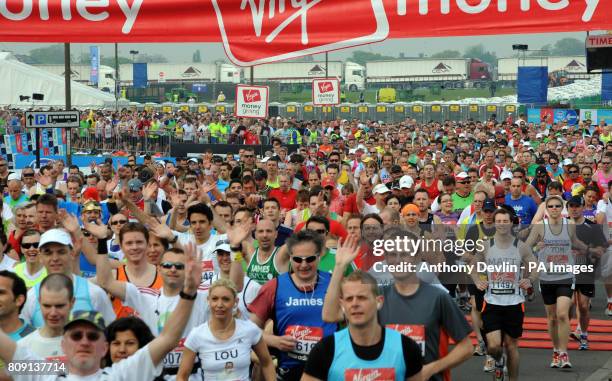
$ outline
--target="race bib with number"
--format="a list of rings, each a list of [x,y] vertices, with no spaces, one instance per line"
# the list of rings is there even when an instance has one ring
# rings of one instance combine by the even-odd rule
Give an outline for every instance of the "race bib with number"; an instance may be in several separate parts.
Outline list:
[[[165,356],[163,360],[163,368],[178,368],[182,357],[183,353],[185,338],[182,338],[179,342],[178,346],[176,347]]]
[[[547,274],[565,274],[567,273],[561,265],[569,265],[569,258],[568,254],[553,254],[547,256],[546,259],[548,269]],[[561,270],[556,270],[555,267],[550,265],[560,265]]]
[[[344,381],[394,381],[396,380],[394,368],[371,368],[369,369],[346,369],[345,374]]]
[[[490,272],[491,282],[491,294],[504,295],[514,294],[516,291],[516,287],[515,283],[516,275],[514,272]]]
[[[306,361],[309,354],[312,349],[323,337],[323,329],[320,327],[313,327],[297,325],[291,325],[285,330],[285,334],[293,337],[297,342],[294,350],[288,353],[289,357],[302,361]]]
[[[212,260],[203,260],[201,261],[202,271],[202,284],[210,284],[212,279],[214,275],[214,265]]]
[[[424,358],[425,354],[426,346],[425,325],[415,325],[393,324],[389,324],[385,327],[397,331],[403,335],[408,337],[415,341],[421,350],[421,353]]]

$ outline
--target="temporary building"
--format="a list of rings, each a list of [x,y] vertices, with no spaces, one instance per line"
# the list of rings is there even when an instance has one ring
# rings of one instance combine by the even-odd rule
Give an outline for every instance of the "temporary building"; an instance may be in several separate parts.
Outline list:
[[[64,77],[50,73],[19,61],[8,52],[0,52],[0,105],[22,108],[37,107],[53,107],[60,108],[65,106],[65,90]],[[114,96],[83,84],[71,81],[71,95],[72,106],[77,108],[100,107],[107,103],[115,100]],[[33,100],[31,96],[35,93],[44,95],[44,100]],[[21,101],[20,96],[30,97],[30,99]]]

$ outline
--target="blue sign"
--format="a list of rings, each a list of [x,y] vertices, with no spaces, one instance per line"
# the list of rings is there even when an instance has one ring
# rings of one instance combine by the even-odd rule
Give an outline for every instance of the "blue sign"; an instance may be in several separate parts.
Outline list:
[[[90,46],[91,69],[90,72],[90,82],[93,86],[97,86],[99,81],[99,68],[100,64],[99,59],[100,58],[99,53],[99,46]]]
[[[205,84],[193,84],[192,87],[192,92],[197,93],[206,93],[207,91],[207,85]]]
[[[527,122],[530,123],[539,123],[541,118],[540,109],[528,109],[527,112]]]
[[[578,114],[576,110],[570,109],[555,109],[554,112],[554,122],[557,123],[565,121],[570,125],[576,125],[578,122]]]
[[[98,164],[104,163],[106,157],[96,156],[90,156],[72,155],[72,164],[81,168],[85,168],[89,167],[92,161],[96,162]],[[34,168],[36,167],[36,159],[34,155],[18,154],[14,154],[13,157],[15,169],[22,169],[27,167]],[[56,160],[63,160],[65,163],[67,159],[65,155],[50,155],[46,156],[41,156],[41,167],[47,164],[51,164]],[[115,168],[117,168],[117,164],[127,165],[127,156],[125,157],[112,157]],[[153,157],[152,160],[155,161],[163,160],[165,162],[170,162],[175,163],[175,159],[167,157]],[[143,158],[137,158],[137,164],[142,164],[144,160]]]
[[[37,116],[36,114],[35,124],[38,125],[45,125],[47,124],[46,115],[42,114],[38,114]]]

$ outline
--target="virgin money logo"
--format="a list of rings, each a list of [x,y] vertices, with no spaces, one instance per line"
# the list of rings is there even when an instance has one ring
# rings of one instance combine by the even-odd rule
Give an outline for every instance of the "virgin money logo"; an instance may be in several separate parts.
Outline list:
[[[261,100],[261,94],[259,90],[249,89],[243,89],[242,92],[245,103],[249,103],[260,102]]]
[[[382,0],[354,0],[350,1],[316,0],[254,0],[230,1],[212,0],[226,53],[233,63],[243,66],[248,66],[295,58],[300,56],[321,53],[326,51],[383,41],[389,34],[389,25]],[[330,21],[330,16],[343,14],[342,32],[340,39],[337,32],[338,24]]]
[[[318,85],[320,94],[321,93],[325,93],[333,91],[334,89],[332,82],[319,82]]]
[[[395,370],[392,368],[362,368],[360,369],[346,369],[345,374],[344,381],[395,381]]]

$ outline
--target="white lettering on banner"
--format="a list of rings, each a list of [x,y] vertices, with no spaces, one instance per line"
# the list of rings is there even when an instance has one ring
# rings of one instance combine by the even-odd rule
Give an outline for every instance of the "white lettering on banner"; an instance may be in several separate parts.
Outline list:
[[[74,1],[77,13],[83,18],[88,21],[97,22],[107,20],[110,16],[108,9],[110,9],[110,0],[60,0],[61,13],[62,19],[67,21],[72,20],[72,5]],[[22,6],[20,11],[15,13],[16,7],[12,6],[10,11],[7,6],[8,0],[0,0],[0,16],[12,21],[22,21],[32,16],[34,0],[22,0]],[[131,7],[127,0],[115,0],[125,17],[125,21],[122,28],[122,33],[126,34],[130,33],[135,23],[142,4],[144,0],[133,0]],[[44,21],[49,20],[49,11],[48,0],[38,0],[39,18]]]
[[[309,2],[308,0],[291,0],[291,7],[298,10],[286,19],[267,36],[265,41],[270,44],[284,29],[291,25],[291,23],[299,18],[301,23],[301,41],[303,45],[307,45],[309,40],[307,29],[307,12],[314,6],[323,0],[313,0]],[[256,36],[260,37],[262,33],[266,2],[269,2],[268,20],[272,20],[275,16],[276,1],[278,1],[278,13],[281,14],[285,12],[285,0],[259,0],[259,5],[255,4],[257,0],[242,0],[241,6],[241,10],[245,10],[247,4],[250,8]]]
[[[464,0],[455,0],[457,7],[463,12],[469,14],[478,14],[487,10],[495,0],[479,0],[479,4],[472,4],[476,1]],[[561,0],[557,1],[547,0],[535,0],[540,7],[549,11],[558,11],[567,8],[570,4],[570,0]],[[587,22],[591,20],[598,6],[600,0],[583,0],[585,4],[585,10],[582,17],[582,22]],[[429,6],[430,0],[418,0],[418,11],[420,15],[425,15],[429,14]],[[400,16],[405,16],[408,14],[407,9],[407,0],[397,0],[397,14]],[[440,0],[440,14],[450,14],[450,8],[451,0]],[[497,8],[498,12],[503,13],[507,11],[508,7],[508,0],[497,0]],[[520,0],[520,7],[521,11],[526,12],[531,9],[532,0]]]

